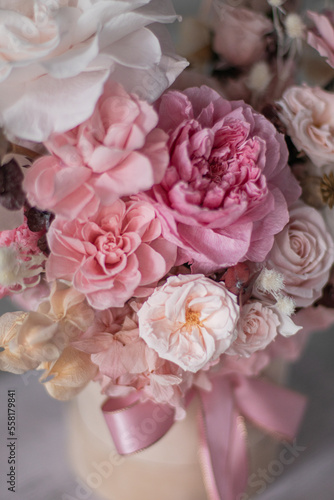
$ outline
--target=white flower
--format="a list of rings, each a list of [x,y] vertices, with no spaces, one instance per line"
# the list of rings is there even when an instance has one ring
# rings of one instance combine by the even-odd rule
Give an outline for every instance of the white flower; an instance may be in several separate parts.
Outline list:
[[[155,350],[161,358],[171,361],[187,371],[196,372],[209,363],[215,360],[228,349],[237,336],[236,327],[239,316],[239,307],[235,296],[227,290],[223,284],[217,283],[201,274],[197,275],[182,275],[170,277],[164,285],[156,290],[148,299],[138,313],[139,323],[139,334],[151,348]]]
[[[165,33],[156,35],[156,28],[147,28],[153,23],[170,23],[177,18],[169,0],[0,0],[0,125],[4,126],[8,135],[35,141],[45,140],[52,132],[60,132],[73,128],[91,115],[95,104],[102,91],[104,83],[110,74],[130,91],[135,92],[151,101],[156,99],[173,81],[186,65],[185,61],[175,56],[165,42]]]

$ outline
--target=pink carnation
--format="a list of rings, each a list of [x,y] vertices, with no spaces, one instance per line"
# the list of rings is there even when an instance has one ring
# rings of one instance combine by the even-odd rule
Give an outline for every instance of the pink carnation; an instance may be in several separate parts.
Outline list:
[[[300,197],[300,189],[287,164],[288,151],[283,137],[266,118],[256,112],[242,101],[229,102],[207,87],[192,88],[183,92],[171,91],[162,96],[159,108],[160,125],[169,135],[170,163],[163,180],[159,185],[155,185],[147,195],[161,215],[164,237],[179,246],[178,264],[188,261],[194,263],[193,272],[210,272],[219,268],[231,266],[247,259],[257,262],[263,261],[273,245],[274,237],[288,221],[288,204]]]
[[[132,295],[145,294],[152,292],[147,287],[164,276],[175,262],[175,246],[161,237],[161,225],[152,206],[146,202],[131,200],[126,202],[119,200],[113,204],[100,209],[94,217],[85,222],[76,220],[70,221],[56,217],[48,233],[48,240],[51,252],[46,268],[48,281],[60,278],[72,281],[74,287],[86,296],[89,303],[97,309],[105,309],[111,307],[121,307]]]
[[[334,68],[334,11],[326,11],[322,14],[317,13],[312,11],[308,11],[308,17],[315,23],[315,28],[308,31],[307,42],[310,46],[317,50],[321,56],[326,57],[327,63]]]
[[[104,94],[100,99],[92,116],[78,127],[62,134],[53,134],[46,144],[53,156],[39,158],[29,170],[24,183],[24,187],[31,205],[50,210],[69,219],[77,217],[83,220],[95,213],[99,205],[110,205],[120,197],[137,193],[150,188],[153,184],[161,181],[168,163],[167,136],[162,130],[156,128],[158,117],[156,112],[147,102],[139,100],[137,96],[128,94],[120,85],[111,82],[106,85]]]
[[[28,227],[26,218],[24,218],[24,223],[15,229],[0,231],[0,298],[12,293],[23,291],[27,287],[31,287],[37,285],[40,280],[40,275],[43,270],[45,258],[38,246],[38,240],[44,235],[44,231],[36,232],[32,232]]]

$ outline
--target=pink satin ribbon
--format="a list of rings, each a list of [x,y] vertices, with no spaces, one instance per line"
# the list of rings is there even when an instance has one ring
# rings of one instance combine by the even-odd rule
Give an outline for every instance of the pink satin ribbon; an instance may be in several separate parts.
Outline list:
[[[203,476],[211,500],[235,500],[246,488],[248,476],[247,443],[242,417],[272,435],[292,441],[296,434],[306,406],[306,398],[290,390],[260,379],[236,375],[224,375],[213,378],[211,392],[198,391],[202,405],[202,413],[199,425]],[[122,455],[137,452],[150,446],[164,436],[174,423],[174,410],[167,405],[158,404],[151,401],[139,402],[139,393],[134,393],[125,398],[108,399],[101,408],[103,412],[117,450]],[[188,399],[195,395],[193,390]]]
[[[264,380],[237,375],[225,375],[212,380],[213,387],[211,392],[200,391],[203,411],[202,423],[200,427],[201,437],[201,446],[205,483],[211,500],[234,500],[246,490],[248,475],[247,445],[245,428],[240,417],[244,418],[271,435],[292,441],[296,434],[305,410],[306,398],[297,393]]]

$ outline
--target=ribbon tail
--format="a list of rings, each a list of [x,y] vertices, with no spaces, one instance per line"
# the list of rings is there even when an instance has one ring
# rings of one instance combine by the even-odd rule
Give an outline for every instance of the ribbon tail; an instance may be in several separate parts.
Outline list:
[[[235,397],[236,403],[242,414],[254,424],[268,433],[281,439],[293,440],[297,433],[306,408],[307,400],[304,396],[287,388],[279,386],[261,379],[241,377],[235,387]]]
[[[203,411],[200,420],[201,452],[201,462],[204,480],[210,500],[235,500],[245,489],[248,477],[247,445],[245,437],[245,428],[241,420],[234,402],[233,391],[230,380],[226,378],[212,381],[213,386],[210,392],[201,391],[202,409]]]

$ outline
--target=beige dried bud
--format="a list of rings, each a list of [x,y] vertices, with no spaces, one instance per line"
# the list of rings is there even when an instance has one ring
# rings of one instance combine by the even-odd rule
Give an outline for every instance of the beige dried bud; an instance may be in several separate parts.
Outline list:
[[[97,374],[98,368],[90,359],[90,355],[69,346],[63,352],[59,359],[53,364],[45,364],[40,367],[46,370],[41,380],[52,378],[44,383],[44,385],[49,394],[56,399],[63,400],[69,400],[78,394]]]
[[[305,35],[305,33],[306,27],[301,18],[298,14],[294,13],[288,14],[285,20],[285,26],[287,34],[291,39],[303,39]]]
[[[248,76],[247,83],[247,87],[251,90],[258,93],[263,93],[267,88],[270,83],[272,76],[269,66],[266,62],[261,61],[253,65]]]

